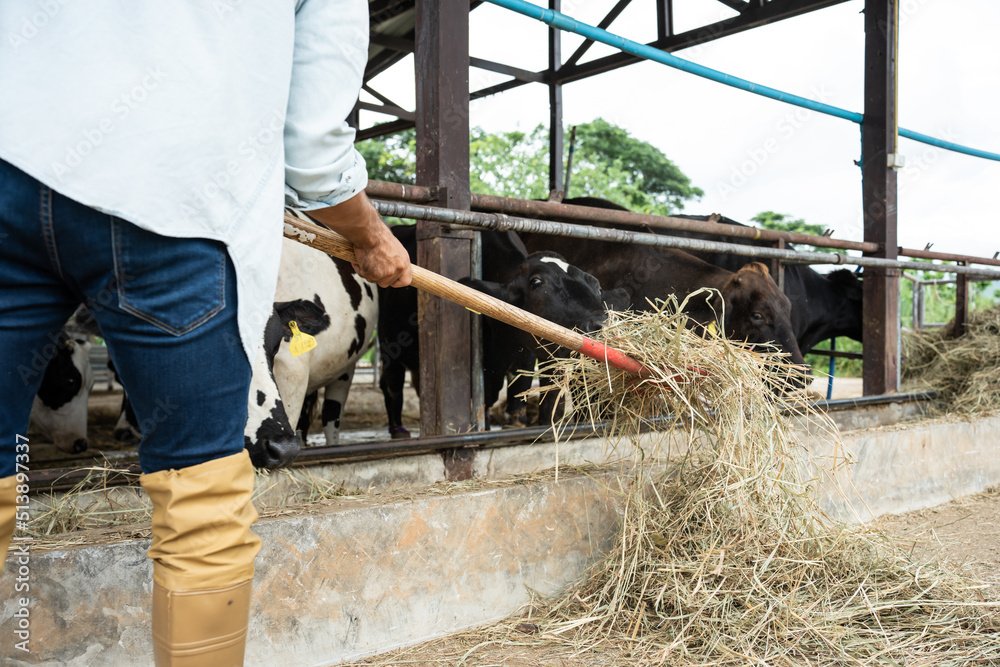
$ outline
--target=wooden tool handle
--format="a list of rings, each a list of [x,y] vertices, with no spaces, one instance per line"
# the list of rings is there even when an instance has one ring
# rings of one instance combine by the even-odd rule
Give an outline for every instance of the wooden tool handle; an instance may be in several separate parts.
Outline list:
[[[646,368],[620,351],[605,346],[577,332],[566,328],[416,265],[412,265],[412,286],[462,306],[474,312],[486,315],[536,336],[605,362],[617,368],[639,375],[645,374]],[[353,247],[347,239],[333,231],[305,221],[286,213],[284,232],[286,237],[350,262],[356,263]]]

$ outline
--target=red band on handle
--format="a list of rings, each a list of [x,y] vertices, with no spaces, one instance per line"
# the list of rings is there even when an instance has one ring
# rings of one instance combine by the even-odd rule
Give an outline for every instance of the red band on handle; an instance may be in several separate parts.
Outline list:
[[[650,375],[645,366],[618,350],[610,347],[584,336],[584,340],[579,352],[585,355],[608,364],[613,367],[635,375],[644,377]]]

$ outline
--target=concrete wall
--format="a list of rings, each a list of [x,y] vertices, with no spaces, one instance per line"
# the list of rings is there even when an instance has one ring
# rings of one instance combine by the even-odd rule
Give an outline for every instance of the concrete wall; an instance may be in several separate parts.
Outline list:
[[[505,616],[528,602],[529,588],[549,595],[574,579],[612,545],[619,519],[616,497],[607,486],[613,479],[563,475],[559,482],[551,481],[387,501],[350,499],[329,502],[306,515],[261,521],[256,528],[265,545],[258,556],[247,665],[325,665],[429,638]],[[145,556],[148,539],[108,545],[30,552],[30,655],[14,650],[15,598],[9,594],[0,601],[0,664],[133,666],[151,664],[150,605],[152,568]],[[13,587],[13,576],[8,571],[0,583]],[[17,571],[16,557],[9,558],[8,570]]]
[[[550,477],[504,485],[455,485],[448,491],[403,491],[365,499],[351,498],[328,500],[306,514],[262,521],[257,529],[266,544],[259,557],[247,664],[326,665],[411,643],[509,615],[528,600],[527,588],[549,594],[575,578],[614,542],[619,516],[613,471],[594,477],[576,475],[564,466],[626,454],[627,447],[611,453],[603,442],[594,440],[559,445],[560,482]],[[30,563],[32,654],[25,656],[13,651],[13,595],[0,596],[0,664],[142,665],[150,662],[149,626],[150,566],[145,557],[148,541],[134,540],[112,545],[32,551]],[[813,462],[852,450],[856,461],[850,481],[844,473],[824,476],[819,485],[819,503],[833,516],[850,519],[929,506],[1000,484],[1000,417],[975,421],[933,422],[855,432],[838,441],[815,436],[805,442]],[[502,477],[511,471],[552,466],[557,447],[546,445],[476,451],[475,471],[484,477]],[[434,458],[413,457],[411,481],[440,479]],[[13,586],[12,571],[0,578],[0,590]],[[678,442],[652,443],[679,452]],[[11,556],[7,569],[16,571],[17,561]],[[279,496],[291,492],[282,486],[273,492]],[[367,470],[372,481],[384,474]]]

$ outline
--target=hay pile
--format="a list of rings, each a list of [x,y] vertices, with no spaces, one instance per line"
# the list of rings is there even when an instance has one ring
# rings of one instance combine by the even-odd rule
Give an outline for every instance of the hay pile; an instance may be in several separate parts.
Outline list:
[[[903,339],[903,352],[902,379],[907,389],[916,390],[936,389],[949,411],[967,414],[983,414],[1000,409],[1000,305],[987,310],[973,311],[970,315],[967,332],[956,339],[951,325],[939,328],[919,330],[906,334]]]
[[[773,389],[794,379],[795,372],[781,356],[753,354],[718,337],[702,338],[685,329],[673,303],[650,315],[613,314],[601,338],[658,371],[655,378],[639,382],[589,359],[558,360],[544,372],[574,404],[568,419],[611,419],[621,439],[634,435],[650,415],[674,414],[673,427],[692,429],[687,454],[660,467],[643,467],[624,502],[623,530],[616,548],[560,599],[540,604],[543,638],[575,644],[580,650],[618,648],[636,665],[771,665],[1000,664],[1000,628],[992,618],[994,606],[981,600],[970,582],[932,566],[916,564],[882,535],[824,519],[799,471],[800,451],[780,411],[800,399],[795,393],[779,396]]]

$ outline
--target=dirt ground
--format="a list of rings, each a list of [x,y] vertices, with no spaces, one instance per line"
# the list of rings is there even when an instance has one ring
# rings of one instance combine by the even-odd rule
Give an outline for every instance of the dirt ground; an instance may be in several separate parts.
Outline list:
[[[935,561],[960,570],[984,584],[982,594],[985,600],[1000,601],[1000,487],[984,493],[956,500],[945,505],[894,516],[881,517],[874,525],[896,538],[898,544],[920,561]],[[536,638],[536,626],[521,619],[513,618],[498,624],[444,637],[430,642],[377,656],[350,665],[374,667],[453,667],[459,665],[471,667],[566,667],[572,666],[625,667],[634,664],[617,650],[599,650],[582,653],[573,647],[548,643]]]

